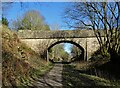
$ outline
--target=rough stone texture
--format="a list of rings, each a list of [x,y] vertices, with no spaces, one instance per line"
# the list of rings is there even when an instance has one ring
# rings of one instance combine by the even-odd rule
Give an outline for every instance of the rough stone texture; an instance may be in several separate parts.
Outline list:
[[[41,39],[57,38],[82,38],[91,37],[95,37],[94,32],[91,30],[67,30],[57,31],[59,30],[55,31],[38,31],[24,30],[19,30],[18,32],[18,36],[21,38],[26,38],[24,39],[29,38],[38,39],[36,38]],[[103,31],[99,31],[102,37],[103,35],[104,37],[104,32]]]
[[[71,30],[73,31],[32,31],[34,32],[30,31],[19,31],[18,34],[20,39],[21,37],[21,41],[25,43],[35,51],[39,53],[40,52],[39,49],[41,47],[45,48],[43,47],[46,46],[48,48],[55,43],[61,41],[65,42],[67,41],[71,41],[75,43],[80,45],[84,50],[84,58],[85,60],[91,58],[91,55],[96,51],[99,49],[99,45],[97,39],[94,35],[93,31],[91,30],[79,30],[75,31]]]
[[[90,56],[96,51],[99,49],[99,45],[97,39],[98,38],[87,38],[87,57],[88,59],[92,57]]]
[[[39,49],[40,46],[45,46],[45,44],[42,42],[46,42],[46,47],[47,45],[48,47],[48,48],[53,44],[59,41],[72,41],[80,45],[84,50],[84,56],[85,54],[84,59],[87,57],[87,59],[89,59],[93,53],[97,50],[98,50],[99,46],[97,39],[95,37],[93,38],[74,38],[60,39],[21,39],[21,41],[25,43],[35,51],[38,52],[40,52]]]

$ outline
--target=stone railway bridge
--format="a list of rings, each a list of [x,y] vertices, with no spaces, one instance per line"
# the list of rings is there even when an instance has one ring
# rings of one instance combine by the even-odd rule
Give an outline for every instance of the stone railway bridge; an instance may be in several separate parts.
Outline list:
[[[53,47],[55,45],[61,43],[70,43],[75,45],[82,50],[82,54],[83,60],[89,60],[94,52],[98,50],[99,49],[99,45],[96,37],[95,36],[93,31],[91,30],[69,30],[57,31],[59,30],[55,31],[40,31],[34,30],[36,31],[26,30],[19,30],[18,33],[18,35],[22,42],[26,43],[28,46],[36,52],[39,53],[40,51],[40,49],[38,48],[46,46],[47,50],[46,48],[47,58],[45,59],[49,60],[48,53],[49,53],[49,49]],[[103,33],[101,30],[100,32],[103,37]]]

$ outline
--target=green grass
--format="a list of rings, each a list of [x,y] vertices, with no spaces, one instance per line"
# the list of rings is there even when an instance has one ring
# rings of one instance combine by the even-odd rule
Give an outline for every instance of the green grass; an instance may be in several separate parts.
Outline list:
[[[86,61],[75,63],[72,64],[76,70],[80,71],[80,72],[88,74],[97,76],[103,78],[104,78],[111,81],[119,81],[120,80],[120,76],[119,73],[120,75],[120,70],[118,70],[120,66],[120,64],[118,63],[113,63],[109,60],[98,60],[91,62],[92,61],[84,62]]]
[[[63,86],[66,88],[73,88],[78,87],[91,86],[97,88],[95,87],[102,86],[113,86],[114,87],[115,85],[115,88],[119,87],[120,85],[118,82],[112,82],[103,78],[98,77],[96,76],[90,75],[83,73],[82,73],[75,69],[75,67],[71,65],[64,65],[63,71],[62,76],[63,74]]]

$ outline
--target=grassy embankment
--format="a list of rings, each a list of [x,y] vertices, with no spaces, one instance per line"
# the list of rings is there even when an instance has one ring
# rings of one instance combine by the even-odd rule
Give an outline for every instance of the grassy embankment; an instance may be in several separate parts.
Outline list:
[[[103,85],[114,86],[119,86],[120,88],[120,69],[119,71],[120,64],[118,63],[114,63],[112,62],[108,59],[105,60],[101,59],[103,60],[98,60],[94,61],[90,62],[92,61],[84,62],[86,61],[71,64],[72,68],[76,71],[82,74],[84,75],[82,76],[88,77],[90,79],[95,81],[96,80],[103,80]]]
[[[113,87],[114,88],[119,88],[120,86],[120,84],[116,83],[118,82],[113,82],[109,80],[99,77],[93,75],[85,74],[87,73],[82,73],[80,72],[76,69],[75,68],[73,65],[68,64],[64,65],[62,75],[64,76],[62,77],[63,79],[62,83],[63,81],[63,87],[68,88],[88,88],[86,87],[90,88],[88,87],[93,88],[101,88],[101,86],[107,86],[107,87],[104,87],[106,88],[108,87],[109,88],[108,86],[112,86],[110,88]]]
[[[33,83],[34,79],[41,75],[41,76],[51,69],[52,68],[52,64],[51,63],[47,64],[45,60],[43,59],[45,58],[42,58],[30,48],[28,47],[23,43],[22,44],[19,38],[18,38],[16,33],[11,31],[5,26],[3,26],[2,29],[2,86],[32,86],[32,81]]]

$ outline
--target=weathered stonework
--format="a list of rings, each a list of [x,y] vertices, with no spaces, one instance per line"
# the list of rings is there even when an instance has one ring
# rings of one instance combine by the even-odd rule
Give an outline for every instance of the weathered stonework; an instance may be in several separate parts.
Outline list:
[[[76,31],[19,31],[18,34],[19,38],[21,38],[21,41],[25,43],[35,51],[37,52],[41,52],[39,51],[39,47],[43,47],[46,46],[48,48],[55,43],[61,41],[65,42],[66,41],[71,41],[71,43],[73,42],[80,45],[84,50],[84,59],[88,59],[87,60],[92,57],[90,56],[96,51],[99,49],[99,45],[97,39],[94,34],[92,30],[78,30]],[[102,32],[101,33],[103,36]]]
[[[40,31],[34,30],[36,31],[26,30],[19,30],[18,34],[20,38],[24,38],[27,39],[25,38],[38,39],[49,39],[53,38],[51,39],[58,38],[82,38],[91,37],[95,37],[94,32],[91,30],[70,30],[56,31]],[[103,31],[99,31],[102,37],[103,35],[104,37],[104,35]]]

